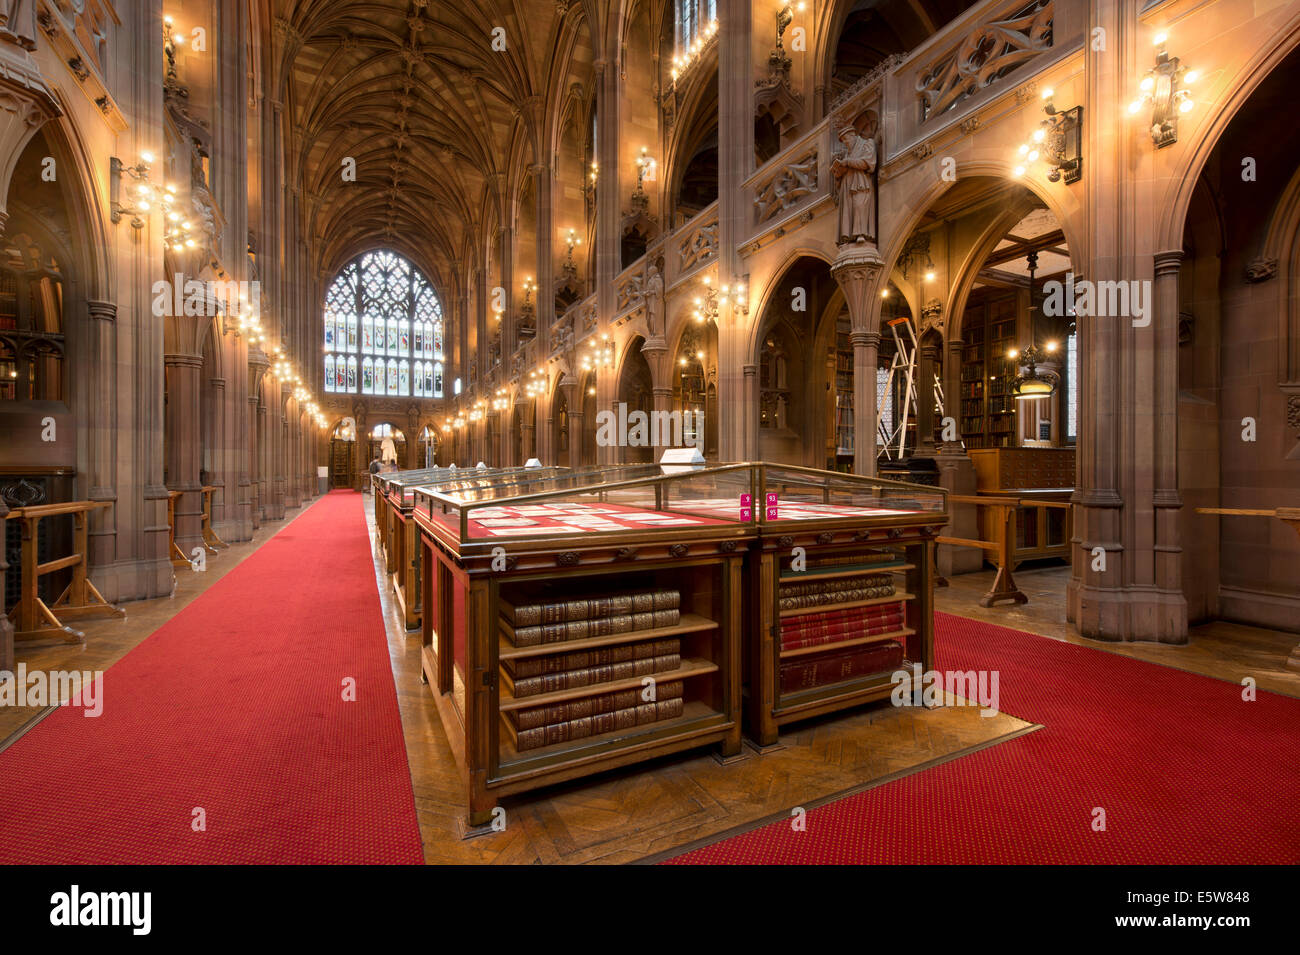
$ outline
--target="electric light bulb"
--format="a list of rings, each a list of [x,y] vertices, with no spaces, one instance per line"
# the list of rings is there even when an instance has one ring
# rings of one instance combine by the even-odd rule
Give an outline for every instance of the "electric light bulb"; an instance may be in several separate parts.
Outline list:
[[[154,161],[154,155],[148,151],[143,151],[140,155],[141,160],[146,164],[152,164]]]
[[[1028,153],[1029,149],[1028,145],[1022,144],[1019,148],[1018,152],[1022,157]]]
[[[1008,351],[1007,356],[1010,359],[1014,359],[1018,357],[1018,352],[1015,348]]]
[[[1198,78],[1199,75],[1197,71],[1193,70],[1189,70],[1184,75],[1183,82],[1189,84],[1195,82]]]
[[[1052,98],[1054,94],[1054,89],[1049,87],[1042,92],[1041,97],[1044,100],[1048,100]]]
[[[1165,44],[1167,40],[1167,34],[1163,32],[1159,32],[1153,38],[1153,45],[1160,46]]]
[[[1143,92],[1149,92],[1154,86],[1154,79],[1148,75],[1140,82],[1139,87]]]
[[[1136,114],[1141,109],[1142,103],[1140,100],[1134,100],[1129,104],[1128,109],[1130,114]]]
[[[1032,136],[1033,141],[1037,143],[1042,143],[1046,137],[1046,131],[1040,127],[1039,129],[1035,130]]]
[[[1039,157],[1039,150],[1033,150],[1028,153],[1026,158],[1030,161],[1036,161]]]
[[[1194,105],[1193,101],[1188,98],[1181,101],[1179,107],[1180,111],[1185,113],[1191,110]]]

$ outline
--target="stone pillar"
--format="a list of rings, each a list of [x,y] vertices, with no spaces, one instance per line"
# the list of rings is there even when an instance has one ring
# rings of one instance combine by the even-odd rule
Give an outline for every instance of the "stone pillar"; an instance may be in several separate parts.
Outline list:
[[[855,450],[854,473],[871,476],[876,475],[876,371],[880,338],[880,285],[885,276],[883,263],[875,246],[869,243],[860,242],[843,246],[831,270],[845,297],[851,320],[850,340],[854,350],[854,430]]]
[[[1181,582],[1182,553],[1179,523],[1182,502],[1178,474],[1178,354],[1179,276],[1183,253],[1181,249],[1157,252],[1154,258],[1154,394],[1152,421],[1155,429],[1153,453],[1155,466],[1153,500],[1155,521],[1154,584],[1165,620],[1161,627],[1160,639],[1170,642],[1186,642],[1188,629],[1187,606]]]
[[[671,367],[667,343],[662,335],[655,335],[643,343],[640,351],[646,359],[652,376],[653,411],[659,414],[657,420],[664,422],[668,420],[666,413],[671,410],[672,389],[669,383],[671,379]],[[662,429],[654,428],[650,437],[653,442],[652,460],[657,461],[661,459],[663,451],[668,446],[663,440],[671,436],[658,433]]]
[[[258,399],[256,395],[250,395],[248,399],[248,429],[247,433],[249,472],[248,477],[250,518],[254,529],[260,526],[262,519],[260,508],[259,479],[260,470],[258,434],[259,426]]]
[[[520,440],[521,460],[516,463],[521,466],[536,455],[536,412],[535,403],[531,400],[522,403],[520,418]]]
[[[96,501],[116,501],[115,472],[117,453],[117,306],[112,302],[88,301],[87,305],[89,320],[86,376],[87,382],[87,423],[89,499]],[[89,535],[89,563],[91,567],[109,564],[116,559],[116,527],[119,519],[115,508],[104,508],[91,513]]]
[[[175,505],[175,542],[184,554],[189,555],[193,547],[203,545],[201,529],[202,505],[200,486],[201,454],[201,437],[199,432],[201,375],[203,360],[201,356],[185,354],[168,354],[163,357],[167,373],[166,442],[167,488],[184,492]]]
[[[758,364],[747,363],[742,366],[742,395],[741,408],[745,421],[743,433],[744,437],[739,459],[749,461],[758,461],[761,455],[758,424],[759,395]],[[722,460],[728,460],[724,454]]]
[[[210,400],[208,427],[209,433],[206,440],[207,468],[211,485],[215,487],[212,498],[212,523],[218,536],[228,541],[235,538],[228,528],[230,516],[234,510],[229,499],[234,490],[228,486],[226,469],[224,465],[225,451],[224,445],[226,409],[225,378],[209,378]]]
[[[7,671],[12,673],[14,669],[14,627],[5,613],[0,612],[0,671]],[[0,596],[5,592],[7,565],[5,554],[6,548],[0,545]],[[4,527],[4,519],[10,510],[4,500],[0,497],[0,528]]]
[[[934,408],[935,402],[935,373],[941,359],[941,342],[931,334],[919,345],[918,378],[915,384],[917,395],[917,443],[915,453],[917,457],[934,457],[938,449],[934,440],[935,420]],[[874,393],[874,372],[872,381]]]
[[[583,401],[584,397],[579,390],[578,382],[565,373],[558,387],[563,389],[567,410],[568,444],[566,465],[571,468],[581,467],[581,451],[584,424]],[[561,464],[558,460],[554,464]]]

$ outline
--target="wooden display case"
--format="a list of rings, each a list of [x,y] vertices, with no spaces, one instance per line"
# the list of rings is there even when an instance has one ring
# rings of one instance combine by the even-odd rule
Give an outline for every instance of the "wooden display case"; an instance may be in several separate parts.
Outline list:
[[[415,524],[411,519],[415,487],[441,487],[453,490],[492,486],[511,486],[527,489],[568,470],[554,467],[520,468],[499,469],[467,469],[431,468],[372,475],[373,481],[375,518],[389,582],[402,610],[407,630],[420,627],[421,617],[420,581],[422,565]]]
[[[742,494],[754,494],[754,468],[740,464],[664,475],[653,464],[556,474],[541,493],[522,494],[508,485],[460,490],[416,488],[414,511],[428,572],[424,578],[423,672],[465,777],[471,827],[489,824],[499,797],[692,748],[717,744],[724,758],[740,752],[740,651],[745,554],[757,526],[739,507]],[[592,625],[593,631],[554,642],[534,643],[524,640],[525,614],[530,607],[649,594],[676,595],[672,622],[647,619],[627,629],[597,631],[597,615],[550,626]],[[572,683],[586,668],[573,666],[570,654],[593,654],[599,667],[620,648],[653,662],[655,669],[615,674],[593,673],[586,685]],[[599,731],[610,720],[680,698],[653,721]],[[543,744],[526,747],[520,743],[526,713],[528,727],[557,713],[568,718],[544,722]],[[589,734],[548,742],[551,733],[581,733],[574,710],[590,708]],[[521,689],[525,662],[554,678]],[[634,706],[615,702],[635,693]],[[680,695],[658,698],[660,688]]]
[[[775,744],[781,725],[885,698],[893,692],[892,673],[915,662],[933,668],[933,541],[948,519],[944,489],[784,466],[762,465],[757,478],[764,495],[757,542],[748,567],[751,624],[745,645],[748,677],[746,732],[760,747]]]

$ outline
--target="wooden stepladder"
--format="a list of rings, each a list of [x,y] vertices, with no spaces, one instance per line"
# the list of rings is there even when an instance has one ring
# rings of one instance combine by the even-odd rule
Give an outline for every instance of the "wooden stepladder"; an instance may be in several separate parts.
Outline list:
[[[226,548],[230,547],[215,532],[212,527],[212,512],[214,492],[219,488],[215,486],[205,486],[201,487],[202,495],[202,535],[208,549],[215,553],[218,548]]]
[[[88,616],[125,616],[126,612],[105,600],[87,576],[89,512],[111,506],[112,502],[78,501],[18,508],[10,511],[5,519],[22,520],[21,551],[22,588],[19,601],[9,615],[15,626],[14,641],[16,645],[39,646],[62,643],[82,643],[85,634],[65,625],[62,620]],[[73,554],[40,564],[37,558],[38,526],[43,517],[70,516],[74,519]],[[38,595],[39,577],[68,568],[72,568],[73,578],[61,595],[48,607]]]

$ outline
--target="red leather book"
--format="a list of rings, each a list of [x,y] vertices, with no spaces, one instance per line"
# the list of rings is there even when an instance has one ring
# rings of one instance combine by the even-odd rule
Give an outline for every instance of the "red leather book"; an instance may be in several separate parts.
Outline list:
[[[885,604],[785,618],[781,626],[782,634],[796,635],[810,633],[825,633],[828,627],[841,627],[858,623],[868,624],[893,617],[902,617],[903,607],[901,602]]]
[[[780,688],[782,693],[827,685],[896,668],[904,661],[903,647],[895,641],[885,641],[880,643],[853,647],[848,649],[813,655],[780,664]]]
[[[873,636],[899,631],[904,626],[902,616],[897,616],[870,622],[859,622],[843,627],[831,625],[823,633],[807,632],[795,635],[782,634],[782,649],[787,650],[819,645],[837,643],[862,637]]]

